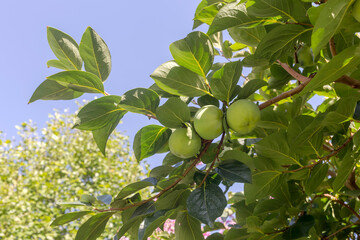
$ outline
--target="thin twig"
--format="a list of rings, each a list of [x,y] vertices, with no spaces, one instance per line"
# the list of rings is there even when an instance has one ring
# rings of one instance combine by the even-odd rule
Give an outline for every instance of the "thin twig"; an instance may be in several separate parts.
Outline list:
[[[213,161],[211,165],[207,171],[205,176],[200,184],[197,188],[200,188],[204,183],[209,174],[213,167],[215,163],[218,158],[218,156],[220,152],[224,139],[225,135],[225,132],[223,132],[221,138],[221,139],[217,147],[217,151]]]
[[[155,115],[149,114],[147,114],[145,115],[151,119],[152,117],[152,119],[156,119],[157,121],[157,117],[153,116]]]
[[[350,228],[355,225],[358,225],[356,224],[357,223],[345,226],[342,228],[338,230],[332,234],[324,238],[321,239],[327,240],[335,236],[342,231],[346,230],[346,229]]]
[[[329,157],[335,156],[337,154],[350,143],[353,137],[353,135],[349,137],[339,148],[335,150],[331,153],[325,156],[318,159],[318,161],[317,161],[312,164],[304,166],[303,167],[292,170],[288,170],[283,172],[284,173],[292,173],[300,171],[304,169],[311,168],[312,168],[318,164],[329,159],[331,158]]]
[[[296,94],[302,91],[306,85],[310,82],[312,78],[307,78],[306,81],[301,83],[301,84],[294,88],[275,97],[259,105],[259,109],[261,110],[267,107],[272,105],[273,104],[278,102],[283,99],[287,98]]]
[[[335,45],[334,38],[332,37],[329,42],[330,49],[332,56],[332,57],[336,56],[337,52],[336,54],[336,50]]]
[[[329,199],[335,202],[336,202],[342,206],[347,208],[349,210],[360,220],[360,216],[359,213],[356,212],[352,207],[345,203],[341,200],[332,195],[328,194],[320,194],[322,195],[317,195],[314,197],[324,197]]]
[[[174,187],[191,171],[197,164],[201,158],[205,153],[209,147],[212,141],[208,141],[203,149],[198,156],[193,162],[189,168],[187,168],[180,178],[179,178],[173,183],[172,184],[161,191],[156,195],[148,199],[138,202],[132,204],[124,207],[122,208],[99,209],[95,208],[94,210],[99,212],[103,212],[122,211],[135,207],[140,206],[153,200],[160,197],[161,196],[168,191]]]
[[[345,75],[341,77],[335,81],[341,83],[351,86],[353,88],[360,89],[360,81],[356,79],[350,77],[346,75]]]
[[[283,63],[279,60],[277,60],[277,61],[284,70],[285,70],[293,77],[297,80],[301,82],[302,83],[307,82],[311,80],[311,78],[304,76],[297,72],[287,64],[285,63]]]

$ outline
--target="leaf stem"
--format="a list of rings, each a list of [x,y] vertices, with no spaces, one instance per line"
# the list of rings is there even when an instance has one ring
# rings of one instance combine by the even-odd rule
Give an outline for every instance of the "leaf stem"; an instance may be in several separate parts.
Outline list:
[[[173,183],[169,186],[164,189],[154,196],[148,199],[138,202],[136,202],[130,205],[120,208],[100,209],[94,208],[95,211],[101,212],[120,211],[124,211],[124,210],[139,206],[140,206],[153,200],[160,197],[161,196],[168,191],[174,187],[191,171],[197,164],[201,158],[205,153],[209,147],[212,141],[207,141],[203,149],[197,157],[193,162],[189,168],[187,168],[180,178],[179,178]]]

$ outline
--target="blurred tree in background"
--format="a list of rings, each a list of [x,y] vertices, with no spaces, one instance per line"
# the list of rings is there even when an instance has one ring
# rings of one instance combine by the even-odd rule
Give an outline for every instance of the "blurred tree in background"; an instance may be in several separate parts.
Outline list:
[[[77,230],[80,225],[80,221],[75,221],[63,227],[52,228],[49,223],[55,218],[65,213],[59,202],[70,202],[79,201],[79,197],[83,194],[89,194],[97,196],[108,194],[113,196],[126,184],[137,181],[144,176],[142,168],[130,154],[128,138],[116,131],[108,141],[107,146],[107,156],[105,157],[101,154],[92,138],[91,133],[70,128],[74,125],[74,116],[57,112],[50,116],[46,128],[40,130],[32,121],[17,126],[19,131],[15,141],[5,139],[4,135],[0,134],[0,239],[73,239]],[[118,226],[120,219],[112,218],[106,231],[111,230],[112,234],[106,232],[103,236],[112,236],[114,231],[111,226]]]

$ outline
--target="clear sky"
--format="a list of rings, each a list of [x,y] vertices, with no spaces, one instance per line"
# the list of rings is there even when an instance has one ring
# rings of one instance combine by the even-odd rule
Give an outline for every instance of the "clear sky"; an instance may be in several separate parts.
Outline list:
[[[71,112],[77,111],[77,107],[74,100],[66,101],[44,101],[40,100],[28,105],[27,102],[38,85],[48,76],[59,71],[54,68],[47,68],[46,64],[47,60],[56,59],[47,43],[46,27],[51,26],[71,35],[78,43],[87,26],[91,26],[105,41],[109,47],[112,57],[112,71],[109,78],[105,83],[105,90],[111,94],[120,95],[131,89],[138,87],[148,87],[153,84],[153,80],[148,76],[161,64],[172,59],[168,46],[174,41],[185,37],[192,29],[192,20],[197,4],[201,1],[189,0],[152,0],[129,1],[109,0],[104,1],[86,0],[74,0],[52,1],[44,0],[28,1],[22,0],[20,1],[1,1],[1,12],[0,16],[1,28],[0,46],[2,46],[0,61],[1,96],[0,109],[0,130],[4,132],[8,138],[17,134],[14,126],[30,119],[36,122],[41,127],[47,119],[48,114],[55,108],[61,110],[69,107]],[[155,122],[149,121],[143,116],[130,113],[123,118],[123,124],[119,125],[118,130],[123,131],[132,139],[140,127]],[[85,99],[92,100],[95,95],[91,94],[84,94],[79,100]]]

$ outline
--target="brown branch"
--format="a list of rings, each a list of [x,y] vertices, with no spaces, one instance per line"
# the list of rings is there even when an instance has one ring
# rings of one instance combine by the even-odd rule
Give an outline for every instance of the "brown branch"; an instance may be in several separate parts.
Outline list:
[[[224,139],[225,136],[225,132],[223,132],[221,138],[221,139],[217,147],[217,151],[211,165],[207,171],[205,176],[200,184],[197,188],[200,188],[204,183],[213,167],[215,163],[218,158],[218,156],[220,152]]]
[[[332,234],[324,238],[321,239],[327,240],[335,236],[339,233],[349,228],[350,228],[355,225],[359,225],[356,223],[349,225],[343,227]]]
[[[107,96],[111,95],[105,91],[104,90],[104,95]]]
[[[332,37],[329,42],[330,52],[331,50],[332,57],[336,56],[337,52],[336,54],[336,50],[335,45],[334,38]]]
[[[325,156],[318,159],[319,160],[313,163],[314,164],[307,165],[297,169],[293,170],[284,171],[283,173],[292,173],[300,171],[304,169],[311,168],[312,168],[318,164],[329,159],[331,158],[329,157],[335,156],[337,154],[350,143],[353,137],[353,135],[349,137],[339,148],[335,150],[331,153]]]
[[[196,159],[194,159],[194,161],[189,168],[187,168],[180,178],[179,178],[173,183],[172,184],[161,191],[156,195],[148,199],[138,202],[132,204],[124,207],[122,208],[99,209],[95,208],[94,210],[100,212],[122,211],[135,207],[140,206],[153,200],[160,197],[161,196],[168,191],[174,187],[196,166],[200,159],[207,150],[209,147],[212,141],[208,141]]]
[[[294,88],[275,97],[259,105],[259,109],[261,110],[277,102],[278,102],[283,99],[287,98],[296,94],[302,91],[306,85],[310,82],[312,78],[307,78],[306,81],[301,83],[301,84]]]
[[[347,208],[350,211],[360,220],[360,216],[359,213],[356,212],[352,207],[345,203],[341,200],[332,195],[328,194],[320,194],[322,195],[317,195],[314,197],[324,197],[329,199],[335,202],[336,202],[342,206]]]
[[[152,119],[156,119],[157,121],[157,117],[153,116],[155,115],[150,114],[146,114],[147,118],[148,116],[150,120],[152,117]]]
[[[360,89],[360,81],[356,79],[350,77],[346,75],[345,75],[341,77],[335,81],[341,83],[351,86],[353,88]]]
[[[287,64],[285,63],[283,63],[279,60],[276,61],[280,64],[280,66],[285,70],[293,77],[297,80],[301,82],[302,83],[310,81],[311,78],[304,76],[297,72]]]

